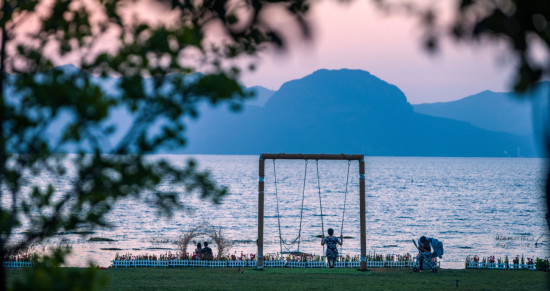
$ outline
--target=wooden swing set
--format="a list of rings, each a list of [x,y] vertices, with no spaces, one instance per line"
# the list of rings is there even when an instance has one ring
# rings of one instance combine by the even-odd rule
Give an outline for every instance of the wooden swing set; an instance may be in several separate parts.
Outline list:
[[[321,212],[321,219],[322,231],[324,235],[324,226],[322,210],[318,164],[318,160],[341,160],[348,161],[348,172],[346,182],[345,199],[347,198],[349,175],[349,169],[351,162],[355,160],[359,162],[359,168],[360,222],[360,243],[361,255],[360,270],[367,270],[366,259],[366,216],[365,183],[365,170],[364,155],[336,154],[284,154],[286,153],[274,154],[265,153],[260,155],[259,162],[258,208],[258,228],[257,251],[257,269],[263,269],[264,263],[263,249],[264,241],[264,188],[265,160],[273,160],[274,173],[275,177],[275,192],[277,204],[277,219],[279,231],[279,238],[281,253],[300,253],[299,248],[301,233],[301,229],[304,204],[305,184],[307,173],[307,160],[315,160],[317,168],[317,176],[319,195],[319,201]],[[275,160],[305,160],[306,164],[304,174],[304,182],[302,194],[302,204],[300,216],[300,223],[299,232],[297,238],[289,242],[285,241],[282,237],[281,233],[279,207],[278,202],[276,171],[275,164]],[[298,247],[298,252],[291,252],[288,246],[293,247],[296,243]],[[342,215],[341,234],[343,230],[345,211],[345,201],[344,204],[344,210]],[[287,252],[283,252],[283,245],[287,250]]]

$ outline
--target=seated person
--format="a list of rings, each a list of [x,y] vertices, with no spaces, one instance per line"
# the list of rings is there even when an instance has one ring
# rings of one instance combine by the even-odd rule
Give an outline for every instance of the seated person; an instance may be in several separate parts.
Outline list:
[[[341,235],[339,239],[338,237],[334,237],[334,232],[332,228],[329,228],[328,231],[329,237],[325,238],[323,234],[322,238],[321,245],[327,245],[326,254],[326,255],[328,262],[329,268],[333,268],[335,267],[335,263],[338,256],[338,252],[337,245],[343,245],[343,240]]]
[[[208,247],[208,242],[204,242],[203,244],[204,246],[201,250],[201,256],[206,259],[211,259],[213,256],[212,248]]]
[[[200,242],[196,244],[198,245],[197,246],[195,250],[195,254],[198,256],[200,256],[200,255],[202,251],[202,246]]]

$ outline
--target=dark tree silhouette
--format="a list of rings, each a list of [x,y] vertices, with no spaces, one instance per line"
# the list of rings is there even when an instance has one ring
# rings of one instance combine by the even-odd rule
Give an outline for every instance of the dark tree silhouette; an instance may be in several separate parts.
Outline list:
[[[58,233],[108,225],[105,216],[119,199],[125,197],[146,197],[165,215],[180,207],[179,192],[194,193],[217,204],[228,189],[214,185],[209,172],[199,171],[192,160],[183,168],[171,164],[168,160],[148,160],[143,156],[163,148],[185,145],[184,116],[197,117],[199,102],[226,103],[236,110],[252,94],[243,89],[237,80],[242,69],[234,60],[257,52],[268,46],[285,47],[285,34],[270,23],[270,15],[281,12],[293,18],[292,29],[298,29],[307,38],[309,31],[303,16],[308,7],[305,1],[211,0],[200,1],[66,0],[41,1],[37,0],[6,0],[1,2],[0,71],[0,290],[6,290],[6,274],[3,264],[4,258]],[[51,269],[63,263],[66,252],[59,250],[50,257],[45,257],[16,284],[18,289],[53,289],[94,288],[97,277],[92,269],[71,271],[71,275]],[[117,110],[125,110],[134,117],[128,129],[116,128],[105,121]],[[69,181],[71,189],[55,189],[53,185],[41,186],[39,180],[44,174]],[[60,119],[65,120],[58,139],[52,143],[48,130]],[[109,76],[119,76],[113,90],[107,90],[98,84]],[[69,60],[82,70],[74,70],[53,66]],[[161,183],[171,183],[181,190],[166,191],[160,188]],[[104,144],[112,142],[115,134],[121,137],[105,151]],[[58,154],[69,148],[78,155],[70,156]],[[16,239],[16,233],[23,233],[23,239]]]
[[[373,0],[375,6],[391,15],[402,15],[419,18],[424,28],[423,40],[424,46],[428,52],[438,52],[441,38],[449,38],[474,45],[481,41],[505,43],[515,66],[515,80],[512,89],[516,92],[521,93],[536,89],[540,81],[550,76],[550,1],[542,0],[523,1],[519,0],[455,0],[453,9],[454,17],[452,23],[443,23],[440,18],[438,8],[431,5],[424,5],[418,1],[405,1]],[[550,153],[550,107],[541,109],[549,112],[546,117],[535,122],[541,122],[540,126],[543,130],[546,154]],[[550,164],[547,170],[546,187],[546,219],[550,230]],[[534,56],[538,51],[544,54],[543,58]],[[524,93],[517,96],[530,96]]]
[[[138,4],[130,0],[45,1],[31,0],[3,0],[0,9],[0,290],[6,290],[6,273],[2,263],[6,255],[17,252],[58,232],[106,225],[104,218],[119,198],[130,196],[141,197],[145,194],[154,197],[153,201],[165,214],[178,207],[179,193],[163,191],[158,186],[164,182],[184,184],[186,193],[199,192],[201,196],[218,203],[227,190],[215,185],[207,172],[198,171],[193,161],[181,169],[164,160],[150,161],[142,156],[160,148],[185,145],[183,116],[197,117],[199,102],[226,103],[237,109],[250,95],[239,85],[238,78],[242,69],[234,60],[247,55],[253,55],[266,46],[286,47],[285,29],[299,29],[304,37],[309,37],[309,29],[304,17],[308,10],[308,0],[176,0],[136,1],[156,8],[149,11],[161,11],[151,20],[131,11]],[[531,58],[535,42],[546,52],[550,53],[550,2],[546,0],[456,0],[456,21],[450,26],[440,25],[435,9],[414,2],[373,0],[373,5],[388,11],[402,11],[422,19],[426,29],[423,40],[429,51],[437,50],[440,37],[451,37],[473,43],[482,38],[508,43],[517,64],[515,89],[519,91],[531,90],[550,70],[550,61]],[[60,266],[66,253],[60,250],[51,257],[46,257],[34,270],[50,277],[51,286],[39,285],[32,270],[17,288],[94,288],[97,276],[91,269],[68,274],[46,266]],[[134,116],[133,123],[108,153],[101,146],[120,130],[104,123],[115,108],[123,108]],[[40,187],[34,177],[47,173],[70,181],[72,187],[68,190],[55,189],[52,185]],[[57,141],[52,144],[47,138],[48,128],[63,115],[70,117]],[[284,13],[292,17],[294,25],[279,29],[270,22],[273,13]],[[96,81],[109,75],[120,76],[114,92],[105,91]],[[78,153],[73,162],[75,169],[69,172],[65,163],[67,157],[57,153],[69,145]],[[60,61],[71,61],[83,70],[69,71],[53,66]],[[22,241],[13,241],[15,233],[25,233]],[[160,129],[153,135],[147,130],[154,126]],[[546,143],[550,151],[550,139],[547,134]],[[104,46],[107,40],[115,42]]]

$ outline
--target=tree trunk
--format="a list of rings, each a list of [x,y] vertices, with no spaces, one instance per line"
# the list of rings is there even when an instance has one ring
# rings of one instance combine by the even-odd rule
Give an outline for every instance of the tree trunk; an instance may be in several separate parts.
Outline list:
[[[4,257],[5,253],[3,249],[0,249],[0,291],[4,291],[7,290],[7,280],[6,271],[4,267]]]

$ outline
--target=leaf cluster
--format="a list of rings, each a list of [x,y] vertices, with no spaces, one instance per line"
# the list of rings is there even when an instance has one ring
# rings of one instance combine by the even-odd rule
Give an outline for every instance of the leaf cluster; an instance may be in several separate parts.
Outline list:
[[[192,159],[185,165],[175,165],[168,160],[146,156],[162,149],[185,146],[186,141],[184,133],[186,119],[199,117],[200,103],[225,104],[237,111],[253,94],[242,87],[238,80],[242,64],[239,58],[252,55],[269,46],[283,48],[285,44],[284,29],[273,26],[267,9],[291,16],[297,29],[307,36],[309,32],[304,16],[308,8],[306,0],[256,0],[158,1],[106,0],[74,1],[65,0],[35,1],[8,0],[1,3],[0,74],[0,258],[20,252],[30,245],[61,232],[111,226],[105,217],[121,198],[143,199],[158,208],[159,213],[170,215],[176,210],[184,208],[180,195],[194,193],[217,204],[229,190],[215,184],[210,172],[199,170]],[[32,276],[38,276],[27,287],[41,280],[52,288],[71,278],[57,278],[55,272],[49,274],[39,265]],[[132,10],[139,4],[161,14],[150,13],[152,20]],[[112,122],[112,117],[122,113],[128,114],[127,127]],[[44,265],[61,264],[66,253],[59,253]],[[52,181],[67,181],[67,187],[58,189]],[[4,271],[0,261],[1,287],[5,288]],[[70,62],[77,67],[55,67],[62,62]],[[14,241],[15,233],[24,233],[23,241]]]
[[[449,23],[442,19],[441,8],[433,3],[424,3],[417,1],[372,0],[373,4],[380,10],[388,14],[406,15],[418,19],[422,29],[422,42],[426,50],[433,53],[439,51],[442,39],[448,37],[456,40],[474,43],[486,40],[490,43],[501,43],[508,47],[516,67],[515,72],[514,91],[522,92],[536,87],[538,82],[550,75],[550,65],[548,61],[550,49],[550,2],[545,0],[524,1],[518,0],[454,0],[453,17]],[[544,56],[540,57],[541,51]]]
[[[14,280],[10,287],[14,290],[96,290],[106,285],[107,279],[105,275],[100,274],[98,269],[93,266],[86,268],[62,268],[65,262],[65,258],[69,251],[66,249],[58,248],[53,250],[52,254],[43,256],[34,264],[33,268],[27,268]]]
[[[479,0],[459,0],[458,15],[453,28],[453,32],[458,39],[472,39],[488,38],[497,41],[504,41],[512,50],[517,63],[515,90],[522,92],[533,87],[544,76],[550,74],[550,65],[546,59],[542,61],[535,57],[535,46],[541,46],[546,53],[550,51],[550,7],[550,2],[543,0],[524,1],[514,0],[483,1]]]

